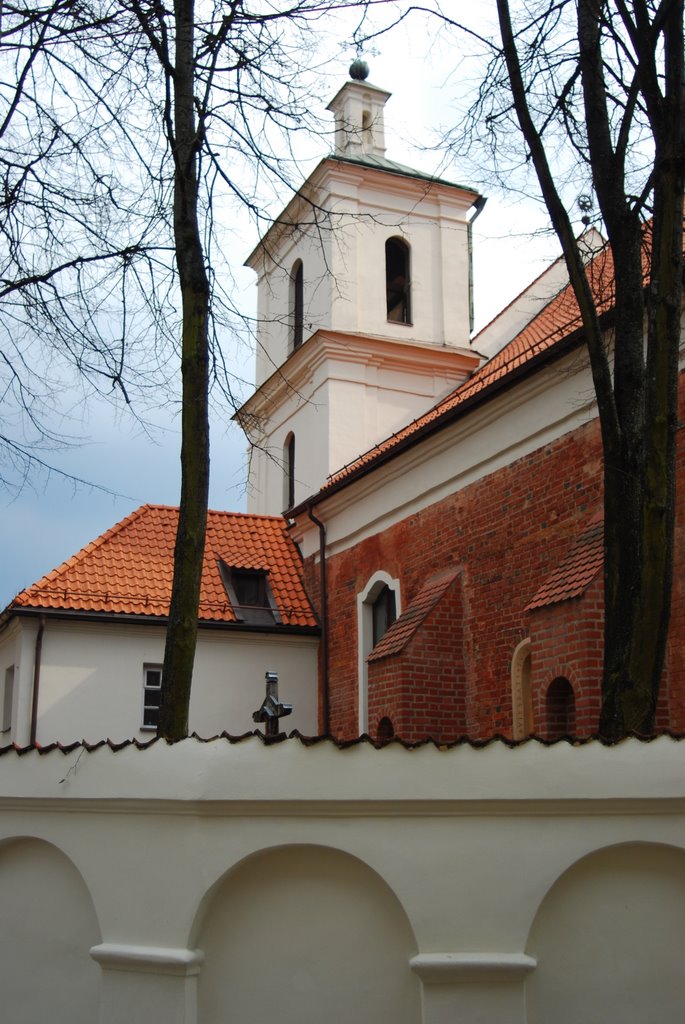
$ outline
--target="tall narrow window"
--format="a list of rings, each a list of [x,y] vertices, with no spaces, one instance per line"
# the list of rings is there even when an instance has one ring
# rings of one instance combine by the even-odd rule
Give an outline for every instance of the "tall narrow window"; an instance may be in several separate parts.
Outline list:
[[[4,683],[4,687],[1,711],[2,717],[0,730],[2,733],[11,731],[14,694],[14,684],[15,668],[13,664],[5,669]]]
[[[384,585],[374,600],[372,606],[372,642],[374,647],[396,619],[396,603],[395,592],[389,586]]]
[[[547,738],[551,740],[573,735],[575,731],[575,697],[573,689],[569,681],[564,677],[556,677],[549,686],[546,697]]]
[[[302,261],[298,259],[292,268],[290,282],[291,328],[292,332],[291,347],[293,351],[300,347],[303,342],[304,310],[303,279],[303,266]]]
[[[291,432],[287,436],[284,446],[283,453],[284,479],[284,490],[283,497],[285,511],[293,507],[295,503],[295,435]]]
[[[387,317],[388,321],[409,324],[411,322],[410,283],[410,248],[401,238],[394,237],[387,240],[385,244],[386,276],[386,297]]]
[[[367,658],[376,644],[394,621],[400,612],[400,591],[399,580],[391,578],[385,571],[377,571],[369,580],[363,591],[357,595],[358,631],[358,694],[359,728],[360,734],[369,730],[368,712],[368,673]]]
[[[373,144],[372,121],[371,110],[363,110],[362,115],[362,136],[361,141],[363,150],[367,152],[371,150]]]
[[[151,731],[157,729],[159,714],[161,695],[162,665],[145,665],[144,670],[144,700],[142,729]]]

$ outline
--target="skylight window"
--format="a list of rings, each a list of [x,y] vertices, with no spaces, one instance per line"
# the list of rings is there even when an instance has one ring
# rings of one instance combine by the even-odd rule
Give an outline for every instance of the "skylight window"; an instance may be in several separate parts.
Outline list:
[[[224,586],[238,621],[253,625],[271,625],[281,623],[281,618],[268,581],[268,574],[266,570],[246,569],[230,567],[220,560],[219,567]]]

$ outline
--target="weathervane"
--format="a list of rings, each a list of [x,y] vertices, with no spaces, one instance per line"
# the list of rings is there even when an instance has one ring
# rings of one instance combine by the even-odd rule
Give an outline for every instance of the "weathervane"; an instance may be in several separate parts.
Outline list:
[[[587,194],[581,194],[577,200],[577,204],[583,216],[581,217],[582,222],[586,227],[590,225],[591,220],[590,216],[590,212],[593,208],[593,201],[591,196]]]

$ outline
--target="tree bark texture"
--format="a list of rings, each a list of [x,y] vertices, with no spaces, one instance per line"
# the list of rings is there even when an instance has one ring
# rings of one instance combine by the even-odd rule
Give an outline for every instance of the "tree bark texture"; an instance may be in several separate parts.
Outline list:
[[[562,245],[583,322],[598,407],[604,454],[605,557],[604,562],[605,619],[603,688],[599,732],[612,741],[630,733],[652,733],[664,665],[670,610],[675,512],[675,450],[682,285],[683,199],[685,151],[683,139],[683,0],[666,0],[655,16],[642,0],[634,0],[630,10],[619,0],[578,0],[578,57],[585,111],[586,139],[593,182],[613,258],[613,316],[611,333],[601,326],[597,303],[607,297],[592,292],[567,212],[561,200],[541,137],[531,115],[507,0],[497,0],[503,46],[517,116],[537,174],[550,217]],[[613,135],[602,43],[608,24],[620,24],[636,54],[637,66],[625,92],[639,95],[654,141],[654,164],[649,184],[652,200],[652,223],[645,229],[639,204],[627,193],[626,162],[630,155],[629,126]],[[626,104],[624,119],[632,118],[634,110]]]
[[[187,736],[190,696],[197,632],[198,613],[205,541],[209,482],[209,433],[208,410],[209,360],[208,331],[210,291],[198,221],[198,158],[201,144],[196,123],[194,100],[194,0],[175,0],[175,50],[173,75],[174,237],[182,303],[182,417],[181,492],[174,560],[174,574],[164,659],[161,703],[158,733],[171,741]]]

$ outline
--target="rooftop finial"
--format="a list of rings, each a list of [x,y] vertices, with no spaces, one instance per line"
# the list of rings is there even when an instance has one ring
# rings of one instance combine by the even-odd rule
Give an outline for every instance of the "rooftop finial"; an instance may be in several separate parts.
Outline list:
[[[349,74],[352,79],[356,81],[364,81],[368,78],[369,72],[369,66],[359,55],[350,66],[349,70]]]

